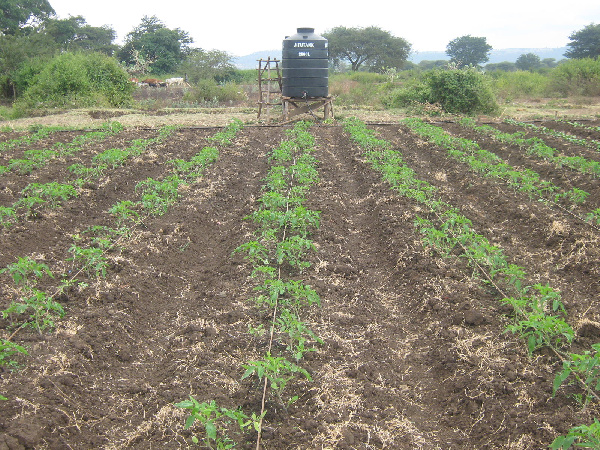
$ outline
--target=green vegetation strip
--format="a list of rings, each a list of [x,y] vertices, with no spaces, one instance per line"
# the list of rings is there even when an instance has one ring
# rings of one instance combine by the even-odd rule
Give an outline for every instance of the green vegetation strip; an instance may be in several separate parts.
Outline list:
[[[540,133],[560,138],[570,143],[579,145],[595,149],[600,151],[600,142],[595,140],[591,140],[579,138],[568,133],[556,130],[543,126],[536,125],[532,123],[518,121],[510,118],[505,120],[505,123],[524,128]]]
[[[588,173],[598,177],[600,176],[600,162],[592,160],[579,156],[573,156],[571,157],[560,154],[557,150],[549,146],[541,139],[536,137],[530,138],[524,138],[522,132],[512,133],[503,132],[489,125],[476,125],[475,120],[471,118],[465,118],[461,120],[461,124],[478,132],[490,136],[500,142],[518,146],[525,149],[527,153],[540,157],[554,164],[559,168],[565,166],[584,173]]]
[[[45,166],[49,161],[62,156],[67,156],[79,151],[88,143],[101,141],[112,135],[119,133],[123,130],[123,126],[117,122],[109,122],[102,125],[101,130],[95,131],[91,131],[76,137],[70,142],[66,143],[59,142],[53,145],[52,149],[36,149],[26,150],[24,153],[25,158],[19,159],[10,159],[7,166],[0,166],[0,174],[11,171],[21,175],[30,174],[35,170]]]
[[[450,205],[436,198],[436,188],[425,181],[418,179],[414,171],[405,165],[399,152],[392,149],[389,143],[378,138],[360,120],[350,119],[345,122],[345,129],[350,135],[365,151],[365,157],[398,194],[416,200],[430,211],[433,219],[417,217],[415,223],[423,235],[423,244],[436,248],[443,256],[451,256],[458,247],[476,272],[484,276],[503,296],[501,302],[510,305],[514,312],[514,320],[505,329],[525,339],[530,353],[544,347],[551,348],[563,363],[563,370],[556,376],[553,388],[555,394],[567,379],[582,386],[584,392],[575,397],[584,402],[599,398],[596,392],[600,389],[600,346],[582,354],[567,354],[563,349],[572,342],[575,335],[574,330],[565,321],[566,313],[559,293],[547,285],[539,284],[526,286],[522,283],[527,277],[525,269],[508,262],[504,256],[501,248],[490,243],[484,236],[476,234],[471,227],[471,222]],[[554,442],[562,442],[560,437]]]
[[[30,184],[21,191],[21,196],[12,206],[0,206],[0,227],[9,228],[19,221],[19,218],[38,218],[44,209],[55,209],[71,198],[78,197],[82,186],[100,177],[109,167],[107,161],[111,163],[113,168],[124,164],[128,158],[139,155],[151,146],[166,140],[178,127],[166,126],[160,129],[157,137],[148,139],[140,139],[134,140],[131,146],[125,149],[110,149],[94,157],[94,165],[87,167],[81,164],[76,164],[69,166],[68,170],[79,178],[70,183],[62,183],[55,181],[43,184],[35,183]],[[120,132],[123,128],[119,123],[113,122],[105,125],[102,131],[95,131],[78,137],[70,143],[60,145],[64,152],[71,153],[80,149],[85,143],[102,140],[112,134]],[[113,155],[119,155],[120,159],[118,164]],[[112,155],[112,159],[105,155]]]
[[[572,206],[584,204],[590,193],[575,187],[566,191],[562,190],[550,182],[542,179],[537,173],[529,169],[518,170],[506,163],[494,153],[482,148],[474,141],[450,135],[440,127],[426,123],[422,120],[417,118],[408,118],[400,121],[419,136],[427,138],[430,142],[445,148],[449,156],[461,162],[467,163],[471,169],[487,177],[500,179],[516,190],[526,193],[530,198],[534,198],[555,203],[564,202]],[[600,207],[581,216],[569,211],[567,212],[586,222],[596,225],[600,225]]]
[[[564,120],[564,122],[576,128],[581,128],[587,130],[589,130],[595,132],[600,132],[600,127],[596,126],[589,126],[580,122],[571,121],[567,120]],[[591,142],[595,142],[597,141],[593,141]]]
[[[300,364],[304,355],[308,352],[316,351],[315,345],[323,341],[300,319],[306,308],[321,303],[318,294],[308,285],[298,279],[311,264],[304,258],[316,248],[309,238],[310,231],[319,226],[319,212],[307,209],[303,205],[310,187],[318,181],[317,162],[313,155],[314,138],[308,131],[309,123],[299,122],[288,132],[289,138],[273,149],[269,158],[272,164],[263,187],[264,193],[258,200],[259,208],[247,217],[257,225],[253,239],[239,246],[234,253],[242,253],[252,267],[251,276],[258,281],[255,290],[258,294],[251,299],[260,311],[269,315],[271,320],[267,331],[262,323],[249,326],[249,332],[258,337],[268,338],[267,350],[261,359],[252,360],[242,365],[244,372],[240,379],[255,377],[263,383],[262,405],[259,413],[245,414],[240,408],[233,410],[217,406],[214,400],[200,403],[193,397],[175,405],[191,411],[185,426],[190,427],[197,421],[203,425],[205,433],[203,443],[209,448],[233,448],[236,444],[226,433],[235,431],[226,423],[234,417],[240,432],[251,426],[258,433],[256,448],[260,448],[261,433],[267,395],[271,393],[278,404],[285,410],[300,397],[287,393],[289,383],[298,377],[311,381],[311,376]],[[193,442],[198,443],[199,439],[194,435]]]
[[[24,145],[29,145],[39,141],[40,140],[45,138],[55,132],[67,130],[63,127],[47,127],[36,125],[29,128],[31,134],[27,134],[19,138],[14,139],[0,143],[0,152],[17,147]]]
[[[0,366],[17,367],[15,356],[27,353],[26,349],[12,342],[13,338],[20,329],[30,327],[41,333],[54,328],[56,319],[63,317],[65,313],[63,307],[55,298],[71,289],[84,290],[88,285],[87,281],[78,279],[81,274],[85,275],[89,281],[107,276],[108,260],[106,253],[117,248],[133,234],[132,225],[141,224],[141,215],[135,211],[136,203],[129,201],[123,201],[114,206],[109,213],[115,217],[118,227],[93,226],[74,236],[74,242],[68,251],[71,256],[66,260],[72,263],[69,270],[62,274],[60,283],[53,293],[45,292],[38,288],[38,282],[56,278],[48,266],[29,257],[19,257],[17,261],[0,270],[0,275],[9,274],[14,282],[14,299],[5,310],[1,311],[3,318],[10,320],[10,328],[15,330],[8,339],[0,339]],[[56,205],[77,193],[72,185],[53,182],[42,185],[29,185],[26,189],[31,195],[23,198],[39,198],[41,202],[48,202]],[[192,158],[193,163],[182,172],[182,176],[198,178],[205,167],[216,160],[215,147],[208,147],[208,151],[202,151]],[[225,146],[242,127],[241,121],[234,120],[225,130],[216,134],[214,141]],[[144,149],[165,139],[177,128],[168,127],[161,130],[157,138],[134,142],[133,148]],[[161,208],[149,211],[150,215],[163,213],[164,204],[168,203],[164,199],[158,202]],[[4,396],[0,395],[0,400],[7,400]],[[159,190],[156,195],[160,196],[163,192]]]

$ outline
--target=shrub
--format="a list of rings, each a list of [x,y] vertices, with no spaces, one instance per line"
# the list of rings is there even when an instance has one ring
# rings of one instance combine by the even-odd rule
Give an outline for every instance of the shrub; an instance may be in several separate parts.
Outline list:
[[[184,94],[184,101],[189,102],[196,102],[200,103],[213,102],[227,102],[240,101],[246,99],[245,95],[237,85],[233,83],[227,83],[223,85],[218,85],[217,82],[211,79],[204,79],[199,81],[195,87]]]
[[[39,73],[28,83],[24,83],[29,85],[22,98],[17,102],[16,106],[28,108],[106,106],[118,107],[127,105],[131,102],[134,86],[129,81],[129,76],[118,64],[113,58],[99,53],[64,53],[57,56],[44,65]]]
[[[329,93],[335,97],[337,104],[355,107],[358,105],[379,107],[381,104],[382,91],[387,89],[385,76],[377,73],[361,72],[349,72],[351,73],[335,74],[329,78]]]
[[[499,109],[492,91],[488,77],[474,68],[464,68],[462,69],[435,69],[424,73],[421,79],[417,79],[389,93],[383,100],[384,105],[391,107],[407,107],[425,104],[438,104],[447,113],[472,114],[479,113],[490,114],[495,112]]]
[[[570,60],[561,64],[551,71],[550,76],[550,84],[549,88],[553,91],[562,96],[576,95],[587,96],[595,96],[600,95],[600,60],[596,59],[587,58],[585,59],[578,59]]]
[[[382,99],[382,103],[389,108],[395,108],[410,107],[429,102],[430,94],[430,89],[421,76],[415,76],[412,80],[397,88],[391,91]]]
[[[488,114],[496,112],[498,108],[495,98],[490,87],[489,79],[482,73],[474,68],[462,68],[445,70],[439,69],[428,72],[424,76],[425,83],[429,90],[428,103],[440,104],[444,111],[449,113],[470,114],[481,113]]]
[[[524,71],[508,72],[499,71],[491,75],[494,80],[493,87],[497,97],[509,102],[514,99],[537,97],[543,97],[547,95],[548,76],[535,72],[528,72]]]

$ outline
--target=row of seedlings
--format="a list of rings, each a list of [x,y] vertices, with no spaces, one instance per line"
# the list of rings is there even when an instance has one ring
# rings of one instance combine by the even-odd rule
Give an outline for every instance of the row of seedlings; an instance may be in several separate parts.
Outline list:
[[[249,361],[241,366],[245,369],[240,379],[255,378],[262,393],[261,410],[248,415],[239,408],[234,410],[217,406],[214,400],[201,403],[192,397],[175,405],[190,411],[185,427],[190,428],[197,420],[204,428],[203,443],[210,448],[233,448],[236,444],[229,434],[253,430],[257,433],[256,448],[260,448],[262,424],[267,411],[265,407],[268,398],[285,411],[300,396],[288,392],[290,384],[298,384],[304,379],[310,381],[312,376],[301,365],[304,354],[317,350],[315,346],[323,341],[301,320],[308,306],[320,305],[320,298],[314,289],[302,281],[301,276],[311,263],[305,257],[316,248],[309,237],[311,231],[319,226],[320,213],[304,206],[310,186],[318,182],[317,161],[313,155],[314,138],[308,131],[310,123],[300,122],[287,132],[289,138],[273,149],[269,158],[271,165],[263,187],[264,192],[258,200],[259,208],[247,217],[257,226],[252,239],[238,247],[234,253],[241,253],[252,266],[251,276],[256,282],[256,295],[251,299],[259,310],[271,318],[266,327],[264,323],[249,325],[249,331],[264,342],[266,350],[262,358]],[[199,443],[198,437],[193,436],[193,442]]]
[[[580,145],[600,151],[600,141],[594,140],[583,139],[565,132],[552,129],[544,126],[536,125],[532,123],[524,122],[509,118],[505,119],[505,123],[530,130],[536,132],[555,137],[557,137],[573,144]],[[595,131],[598,131],[597,127]]]
[[[184,184],[201,177],[208,166],[216,161],[219,155],[218,147],[206,146],[187,161],[181,159],[170,161],[174,168],[163,180],[148,179],[137,184],[135,189],[141,196],[141,201],[123,200],[116,203],[107,211],[115,220],[116,227],[93,226],[74,236],[74,242],[69,250],[74,266],[72,271],[85,272],[89,278],[105,277],[108,264],[107,253],[119,249],[127,240],[132,238],[135,226],[140,225],[149,217],[165,214],[170,206],[178,200],[180,187]],[[164,141],[178,128],[173,126],[162,127],[157,137],[145,140],[135,140],[130,148],[118,152],[122,165],[130,157],[139,155],[150,146]],[[210,138],[221,145],[229,144],[237,132],[242,129],[241,121],[233,121],[224,129]],[[105,163],[105,153],[98,154],[98,164],[101,168]],[[111,154],[117,153],[111,150]]]
[[[33,144],[47,137],[56,132],[68,130],[68,128],[55,126],[43,126],[36,124],[29,127],[29,132],[21,137],[5,141],[0,143],[0,152],[22,146],[25,146]],[[7,131],[12,131],[12,129],[8,129]]]
[[[588,159],[581,156],[566,156],[561,154],[555,149],[549,146],[541,139],[536,137],[530,138],[524,138],[522,132],[512,133],[507,133],[497,129],[488,125],[476,125],[475,121],[471,118],[463,118],[460,123],[464,126],[492,137],[500,142],[516,145],[525,149],[528,154],[532,154],[552,163],[559,168],[565,166],[580,172],[591,174],[596,177],[600,177],[600,162]],[[588,222],[596,225],[600,225],[600,207],[588,213],[584,218]]]
[[[130,158],[140,155],[150,147],[166,140],[177,128],[173,126],[165,126],[159,130],[158,136],[153,138],[133,140],[130,146],[124,149],[109,149],[93,157],[93,164],[89,167],[79,163],[69,166],[68,171],[78,177],[70,182],[53,181],[46,183],[30,183],[22,189],[20,198],[10,206],[0,206],[0,227],[8,228],[23,219],[33,219],[39,217],[44,209],[55,209],[59,207],[66,201],[79,196],[82,188],[92,181],[100,178],[109,167],[113,168],[124,164]],[[119,132],[123,127],[119,124],[109,124],[105,132],[94,132],[89,139],[84,136],[69,144],[63,145],[66,151],[72,152],[80,148],[86,142],[104,139],[109,135]]]
[[[491,137],[500,142],[518,146],[523,149],[529,154],[537,156],[553,164],[558,168],[567,167],[583,173],[591,174],[596,177],[600,177],[600,162],[588,159],[581,156],[567,156],[563,155],[556,149],[549,146],[541,139],[537,137],[527,138],[523,137],[523,132],[507,133],[488,125],[477,125],[474,119],[470,118],[464,118],[459,122],[464,126]]]
[[[448,155],[457,160],[468,164],[474,171],[482,174],[487,177],[500,179],[516,190],[526,193],[529,197],[557,203],[563,202],[572,207],[584,204],[589,195],[586,191],[575,187],[569,190],[563,190],[549,181],[542,179],[539,174],[532,170],[527,168],[521,170],[517,169],[503,161],[498,155],[482,148],[474,141],[450,135],[440,127],[426,123],[422,120],[417,118],[408,118],[400,121],[413,132],[446,149]],[[578,217],[583,221],[593,224],[597,219],[598,210],[594,210]]]
[[[106,276],[108,265],[107,253],[117,250],[133,233],[132,225],[142,223],[144,218],[134,210],[130,210],[131,215],[123,212],[123,203],[135,206],[134,202],[125,201],[115,206],[108,211],[116,220],[116,227],[94,226],[73,237],[75,241],[68,251],[72,256],[66,260],[72,262],[70,268],[59,277],[61,281],[56,287],[44,290],[39,287],[41,283],[48,284],[55,280],[55,275],[46,264],[40,263],[29,257],[20,257],[17,261],[0,270],[0,274],[7,274],[12,277],[14,286],[11,293],[14,299],[2,313],[3,318],[10,320],[12,333],[9,337],[0,339],[0,365],[15,369],[18,365],[16,359],[17,354],[27,355],[27,351],[24,347],[14,343],[13,339],[19,330],[26,327],[33,328],[41,333],[54,328],[56,320],[63,317],[65,312],[62,306],[57,300],[62,294],[73,288],[83,290],[88,286],[87,282],[80,279],[80,275],[85,275],[88,281]],[[218,150],[214,147],[206,147],[188,161],[178,160],[173,162],[178,173],[185,179],[195,179],[202,175],[204,169],[218,158]],[[122,154],[130,156],[134,154],[138,155],[150,146],[161,142],[169,137],[177,128],[166,127],[160,130],[158,137],[144,140],[137,140]],[[226,145],[242,127],[240,122],[234,122],[213,137],[214,141],[220,145]],[[81,245],[85,240],[88,245]],[[7,397],[0,396],[3,401]]]
[[[454,249],[459,248],[474,270],[502,294],[501,302],[514,308],[514,320],[506,326],[507,331],[517,334],[526,341],[529,354],[543,347],[549,347],[563,363],[563,370],[556,376],[553,388],[555,394],[566,380],[581,385],[583,393],[579,396],[583,403],[598,398],[596,393],[600,388],[600,346],[595,345],[592,350],[579,355],[569,353],[568,348],[575,336],[574,330],[566,321],[566,313],[559,293],[547,284],[526,285],[527,274],[524,268],[511,263],[506,258],[501,247],[492,244],[484,237],[473,230],[470,220],[462,215],[451,205],[439,200],[435,186],[417,178],[415,172],[403,162],[401,153],[392,149],[387,141],[379,139],[360,120],[350,119],[345,122],[345,129],[350,135],[365,151],[365,157],[398,194],[415,200],[427,208],[431,218],[416,217],[415,224],[423,236],[423,244],[436,248],[445,257],[452,257]],[[594,424],[590,426],[576,427],[566,436],[560,436],[553,442],[554,448],[569,448],[563,444],[580,439],[580,443],[594,438]],[[584,427],[586,431],[584,438],[578,434]],[[600,434],[596,434],[595,438],[600,438]]]
[[[136,184],[135,191],[142,199],[138,201],[122,200],[117,202],[107,211],[115,219],[116,227],[94,226],[75,236],[75,242],[68,251],[73,254],[72,261],[79,262],[77,270],[86,272],[89,277],[105,276],[108,265],[106,254],[121,247],[126,240],[131,239],[135,227],[143,224],[147,218],[165,214],[170,206],[178,200],[180,188],[185,184],[202,176],[206,168],[218,159],[219,149],[214,146],[206,146],[188,160],[179,159],[170,161],[173,168],[162,180],[147,179]],[[164,142],[178,127],[168,126],[160,129],[157,137],[146,140],[135,140],[130,148],[116,152],[112,149],[96,156],[96,167],[104,167],[109,156],[116,158],[112,160],[116,166],[124,164],[127,159],[140,154],[151,145]],[[222,146],[228,145],[239,131],[243,128],[241,121],[234,120],[229,125],[208,139]],[[82,246],[77,244],[84,241],[88,245]]]
[[[33,171],[43,167],[50,161],[54,159],[71,155],[81,150],[84,145],[94,142],[99,142],[107,138],[120,132],[124,129],[123,125],[118,122],[109,122],[102,125],[100,130],[92,131],[76,136],[72,141],[64,143],[60,142],[55,143],[52,148],[32,149],[24,151],[24,158],[13,158],[9,160],[6,166],[0,166],[0,174],[11,171],[21,175],[31,174]]]
[[[563,120],[563,122],[575,128],[578,128],[594,132],[600,132],[600,127],[596,126],[590,126],[586,124],[579,122],[567,120]]]
[[[40,288],[41,284],[51,284],[55,276],[47,265],[25,256],[1,269],[0,274],[9,274],[14,283],[10,288],[13,300],[2,312],[2,317],[11,321],[11,335],[0,340],[0,366],[17,367],[16,354],[27,354],[26,349],[12,341],[20,329],[30,327],[41,333],[54,328],[56,320],[64,316],[64,309],[56,299],[75,283],[75,275],[63,274],[59,284],[49,289]],[[26,211],[24,216],[29,217],[35,213],[37,207],[43,204],[50,208],[58,207],[61,202],[77,195],[75,187],[68,184],[54,182],[43,185],[30,184],[22,191],[23,197],[10,207],[0,206],[0,225],[5,229],[17,222],[17,212],[22,208]],[[78,136],[69,143],[56,143],[53,150],[30,150],[25,152],[28,160],[12,160],[7,169],[27,174],[34,168],[42,167],[50,159],[75,153],[88,143],[101,141],[123,130],[123,126],[116,122],[103,124],[100,131],[94,131]],[[19,145],[35,143],[53,133],[65,129],[56,127],[41,127],[33,134],[3,143],[2,149],[19,147]],[[70,260],[87,260],[82,269],[89,273],[94,269],[97,275],[100,271],[105,274],[105,264],[94,252],[78,251]],[[85,287],[82,282],[79,287]],[[0,396],[3,401],[7,398]]]

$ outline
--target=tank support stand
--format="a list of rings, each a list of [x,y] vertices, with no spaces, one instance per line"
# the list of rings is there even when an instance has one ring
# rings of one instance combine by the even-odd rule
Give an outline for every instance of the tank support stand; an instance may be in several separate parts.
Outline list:
[[[267,60],[261,59],[258,60],[258,89],[259,93],[258,108],[258,118],[260,118],[262,113],[263,107],[266,111],[266,118],[267,122],[270,122],[270,117],[269,113],[271,107],[281,105],[281,101],[277,101],[282,89],[282,79],[279,64],[280,60],[268,58]],[[274,86],[273,82],[277,83]]]
[[[316,118],[314,111],[322,107],[323,107],[324,111],[323,119],[334,118],[333,109],[333,97],[329,96],[330,97],[320,97],[303,99],[299,98],[282,97],[283,113],[283,119],[287,121],[300,114],[309,114]]]

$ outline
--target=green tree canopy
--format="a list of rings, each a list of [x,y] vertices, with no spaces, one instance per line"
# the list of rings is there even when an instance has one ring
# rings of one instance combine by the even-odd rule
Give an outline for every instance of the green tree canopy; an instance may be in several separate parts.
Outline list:
[[[108,26],[94,27],[87,24],[85,19],[81,16],[76,16],[65,19],[48,19],[44,22],[43,27],[44,32],[48,35],[59,45],[62,50],[67,51],[83,50],[98,51],[110,55],[118,48],[113,43],[116,37],[116,32]]]
[[[0,35],[0,93],[6,97],[14,99],[26,90],[32,74],[38,73],[43,63],[52,57],[56,50],[56,45],[51,38],[44,34],[36,32],[26,34],[18,33],[14,35]]]
[[[206,51],[202,49],[193,49],[184,61],[178,68],[178,72],[187,74],[189,81],[193,84],[197,84],[200,80],[207,79],[213,79],[218,82],[227,81],[237,69],[232,62],[232,56],[223,51],[217,50]]]
[[[370,71],[381,71],[387,68],[402,68],[410,53],[412,47],[407,41],[377,27],[372,26],[365,28],[357,28],[337,27],[325,33],[324,37],[328,39],[330,58],[336,66],[345,61],[350,62],[352,71],[358,71],[361,67],[365,67]]]
[[[446,66],[449,62],[446,60],[423,60],[418,63],[418,67],[424,70],[429,70]]]
[[[566,45],[570,48],[565,52],[564,56],[571,59],[594,58],[600,56],[600,24],[595,24],[593,23],[580,30],[573,33],[569,36],[570,42]]]
[[[515,63],[507,61],[502,61],[504,62],[486,64],[485,67],[485,71],[487,72],[500,71],[509,72],[513,72],[517,70],[516,67]]]
[[[533,53],[529,53],[525,54],[521,54],[517,59],[515,63],[517,69],[525,71],[530,71],[538,69],[541,67],[541,60],[539,56]]]
[[[157,74],[174,72],[176,68],[185,58],[189,51],[189,44],[193,42],[188,33],[179,29],[169,29],[155,16],[150,17],[144,16],[140,25],[135,28],[126,36],[125,43],[117,55],[120,61],[129,66],[136,65],[136,54],[150,64],[150,72]]]
[[[558,64],[555,58],[544,58],[541,62],[541,63],[543,67],[552,68],[556,67]]]
[[[477,66],[488,61],[489,59],[489,53],[492,49],[492,46],[488,45],[485,37],[474,37],[470,35],[466,35],[455,39],[448,43],[446,50],[446,54],[451,57],[451,62],[455,63],[458,67],[473,66]]]
[[[30,22],[36,20],[41,21],[56,13],[47,0],[0,0],[0,34],[12,35]]]
[[[36,75],[23,96],[16,102],[17,106],[25,108],[72,107],[106,106],[119,107],[127,105],[131,102],[131,95],[134,88],[133,84],[129,82],[129,75],[118,63],[115,59],[104,54],[91,52],[80,52],[76,53],[64,52],[59,54],[44,64]]]

